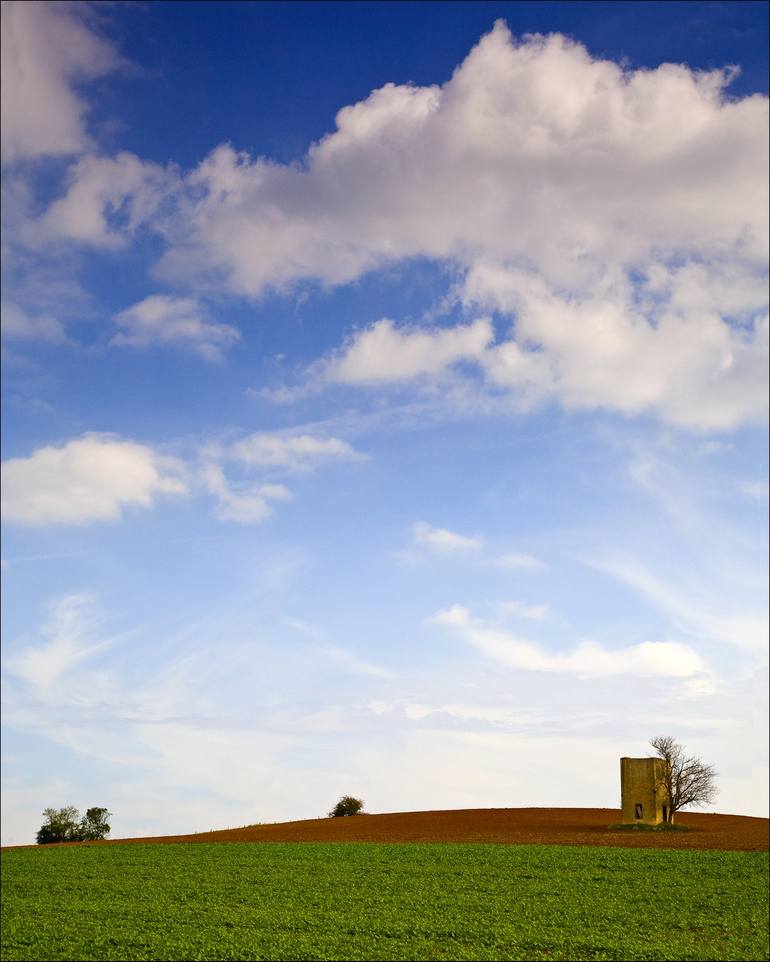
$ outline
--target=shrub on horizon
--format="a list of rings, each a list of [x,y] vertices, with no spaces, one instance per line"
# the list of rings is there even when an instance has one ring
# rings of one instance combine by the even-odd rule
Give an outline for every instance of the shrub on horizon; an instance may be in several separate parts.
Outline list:
[[[364,805],[363,800],[348,795],[341,797],[334,807],[329,813],[329,817],[343,817],[361,814]]]

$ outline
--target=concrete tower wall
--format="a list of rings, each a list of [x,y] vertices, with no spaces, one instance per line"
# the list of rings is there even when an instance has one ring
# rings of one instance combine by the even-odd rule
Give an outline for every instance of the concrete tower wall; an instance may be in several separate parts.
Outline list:
[[[657,757],[638,758],[622,757],[620,761],[621,787],[622,823],[627,824],[639,823],[658,824],[665,821],[668,808],[668,796],[665,783],[666,769],[666,761]]]

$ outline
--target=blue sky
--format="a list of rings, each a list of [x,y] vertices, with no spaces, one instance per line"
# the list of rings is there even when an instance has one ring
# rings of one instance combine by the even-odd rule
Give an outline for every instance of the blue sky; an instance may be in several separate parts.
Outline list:
[[[3,843],[30,841],[45,806],[108,806],[115,836],[158,834],[323,815],[342,793],[363,797],[370,812],[437,808],[618,805],[618,756],[647,754],[649,737],[671,733],[720,771],[718,811],[767,816],[767,6],[760,3],[154,3],[146,5],[3,3]]]

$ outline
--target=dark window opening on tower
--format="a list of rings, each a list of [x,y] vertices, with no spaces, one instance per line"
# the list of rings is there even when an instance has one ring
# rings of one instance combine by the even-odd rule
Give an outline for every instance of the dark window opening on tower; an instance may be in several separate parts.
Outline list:
[[[643,808],[642,804],[637,803],[635,806],[635,817],[640,820],[643,816]]]

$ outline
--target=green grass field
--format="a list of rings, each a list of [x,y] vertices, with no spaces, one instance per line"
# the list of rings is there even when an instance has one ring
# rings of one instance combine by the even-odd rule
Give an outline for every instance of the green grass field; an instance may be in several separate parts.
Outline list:
[[[235,843],[66,847],[13,850],[2,852],[2,958],[9,960],[140,960],[323,959],[327,960],[552,959],[687,959],[760,960],[768,958],[768,854],[762,853],[475,844],[271,844]]]

